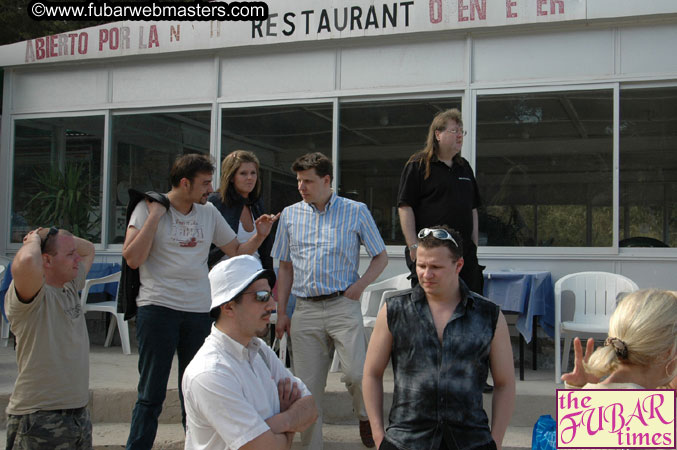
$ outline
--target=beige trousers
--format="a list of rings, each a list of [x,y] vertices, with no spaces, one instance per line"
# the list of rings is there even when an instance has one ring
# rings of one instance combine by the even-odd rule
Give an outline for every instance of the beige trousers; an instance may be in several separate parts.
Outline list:
[[[341,296],[329,300],[315,301],[298,299],[291,321],[291,338],[294,351],[292,355],[295,374],[306,384],[316,402],[319,414],[317,422],[301,434],[303,448],[311,450],[323,450],[322,427],[323,420],[322,403],[328,372],[332,360],[334,348],[337,352],[343,374],[342,380],[352,397],[353,410],[358,419],[367,420],[362,393],[362,383],[363,367],[366,354],[366,343],[360,302]]]

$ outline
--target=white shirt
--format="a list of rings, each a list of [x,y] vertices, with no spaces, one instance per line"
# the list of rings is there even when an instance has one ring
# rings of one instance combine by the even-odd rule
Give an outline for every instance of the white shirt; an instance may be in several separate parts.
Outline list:
[[[136,302],[138,306],[158,305],[180,311],[202,313],[209,312],[211,305],[211,292],[209,283],[207,262],[209,249],[212,243],[220,247],[234,240],[236,235],[216,208],[210,203],[203,205],[194,202],[189,213],[185,215],[172,207],[161,217],[147,259],[139,268],[139,272],[141,284]],[[146,202],[141,200],[136,206],[130,219],[129,226],[140,230],[147,219],[149,214]]]
[[[201,348],[187,367],[183,376],[182,385],[186,414],[186,432],[185,449],[206,450],[238,449],[270,429],[265,420],[280,412],[277,382],[282,379],[291,378],[301,390],[303,397],[311,394],[300,379],[296,378],[284,366],[272,350],[260,338],[254,338],[246,348],[213,326],[211,332]],[[259,353],[259,349],[267,357],[268,366]]]
[[[236,235],[239,243],[243,244],[249,241],[256,233],[256,227],[250,232],[245,230],[243,223],[239,221],[238,226],[237,235]],[[260,256],[257,249],[252,255],[253,256],[260,260]],[[219,261],[220,262],[227,260],[229,258],[228,255],[224,255]],[[255,220],[252,213],[252,219],[255,223]]]

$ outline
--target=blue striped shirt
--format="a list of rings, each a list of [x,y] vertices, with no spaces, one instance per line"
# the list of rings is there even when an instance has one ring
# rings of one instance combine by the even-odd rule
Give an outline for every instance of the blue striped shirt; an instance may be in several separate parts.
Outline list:
[[[333,193],[323,212],[319,212],[313,205],[302,201],[287,207],[282,211],[271,255],[283,261],[291,261],[293,266],[293,279],[292,294],[303,297],[317,296],[345,290],[358,279],[359,253],[360,244],[364,245],[369,255],[373,257],[385,251],[385,244],[368,209],[365,204],[347,199]]]

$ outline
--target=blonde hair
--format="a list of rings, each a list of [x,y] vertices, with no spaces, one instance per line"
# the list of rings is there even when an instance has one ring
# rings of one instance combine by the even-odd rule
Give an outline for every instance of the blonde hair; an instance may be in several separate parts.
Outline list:
[[[437,113],[434,117],[429,129],[428,135],[426,141],[425,147],[410,157],[406,164],[417,162],[420,164],[425,164],[425,171],[424,180],[430,176],[430,165],[434,156],[439,152],[439,143],[435,135],[435,131],[440,131],[445,130],[449,121],[453,121],[459,126],[463,126],[461,113],[457,108],[453,108]],[[453,157],[453,162],[462,166],[463,161],[459,153]]]
[[[232,182],[235,175],[243,163],[255,163],[257,174],[256,184],[252,192],[250,200],[257,200],[261,192],[260,165],[259,161],[255,154],[249,151],[243,150],[235,150],[226,156],[222,162],[219,192],[221,199],[226,205],[231,206],[231,201],[232,197],[228,195],[229,191],[234,188]]]
[[[586,370],[599,377],[611,374],[622,364],[629,364],[643,367],[647,367],[654,364],[667,363],[677,357],[677,292],[651,289],[633,292],[625,296],[618,304],[610,319],[609,328],[609,338],[616,338],[623,342],[627,351],[627,357],[619,358],[614,345],[605,345],[594,352],[586,366]],[[666,373],[666,378],[662,384],[668,384],[677,374],[677,364],[671,373]]]

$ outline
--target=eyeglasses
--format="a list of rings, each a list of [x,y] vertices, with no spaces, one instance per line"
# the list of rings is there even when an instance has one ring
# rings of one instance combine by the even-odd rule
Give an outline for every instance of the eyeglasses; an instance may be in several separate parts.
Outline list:
[[[51,226],[47,234],[41,243],[41,253],[44,253],[46,245],[50,237],[54,235],[58,234],[59,229],[53,226]]]
[[[262,290],[260,291],[255,291],[243,292],[242,295],[247,294],[254,294],[255,296],[255,300],[258,302],[265,303],[269,301],[273,294],[269,291]]]
[[[419,239],[422,239],[432,234],[433,237],[440,240],[449,240],[453,242],[456,247],[458,247],[458,243],[456,241],[450,233],[443,229],[429,228],[424,228],[419,231],[418,236]]]
[[[467,135],[467,131],[462,128],[459,128],[455,130],[447,129],[446,129],[441,132],[448,132],[455,135],[460,135],[465,136]]]

